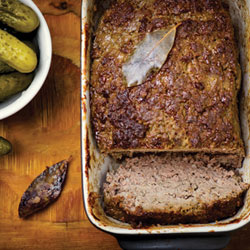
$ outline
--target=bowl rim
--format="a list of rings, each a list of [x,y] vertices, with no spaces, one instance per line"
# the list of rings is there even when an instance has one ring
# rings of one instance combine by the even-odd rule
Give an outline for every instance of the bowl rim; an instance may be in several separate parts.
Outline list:
[[[21,95],[9,104],[2,108],[0,108],[0,120],[1,120],[10,116],[21,110],[24,107],[34,98],[41,88],[44,83],[49,71],[51,63],[52,55],[52,42],[50,32],[46,21],[43,15],[39,9],[32,0],[20,0],[20,2],[24,3],[35,11],[38,17],[40,22],[40,26],[38,28],[37,33],[38,41],[38,45],[40,52],[40,56],[38,66],[36,70],[34,78],[28,88],[17,95]],[[44,47],[46,49],[44,52]],[[41,37],[39,40],[39,36]],[[8,102],[8,100],[5,101]]]

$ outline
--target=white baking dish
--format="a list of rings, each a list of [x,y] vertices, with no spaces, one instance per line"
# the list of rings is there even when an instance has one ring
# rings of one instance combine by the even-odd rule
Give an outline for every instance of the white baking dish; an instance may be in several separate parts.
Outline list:
[[[228,232],[239,228],[250,222],[250,192],[247,193],[244,206],[234,217],[214,223],[206,224],[172,225],[168,226],[155,226],[145,229],[134,229],[129,225],[115,220],[105,215],[102,208],[101,199],[101,187],[110,166],[115,167],[115,163],[108,157],[106,157],[98,151],[91,131],[90,122],[89,92],[88,88],[89,78],[90,50],[91,36],[91,27],[94,23],[92,20],[92,12],[94,5],[94,0],[86,0],[82,2],[82,23],[81,46],[81,95],[82,99],[81,108],[82,128],[81,132],[82,148],[82,168],[83,194],[86,213],[90,221],[99,228],[107,232],[118,234],[131,234],[129,235],[148,234],[201,233],[218,232]],[[242,171],[243,177],[245,182],[250,183],[250,150],[249,129],[249,118],[248,113],[250,110],[249,96],[250,80],[249,76],[250,68],[249,60],[250,56],[250,0],[228,0],[233,21],[240,45],[240,52],[241,64],[243,75],[243,90],[240,98],[241,106],[240,111],[243,135],[246,148],[247,155],[243,163]]]

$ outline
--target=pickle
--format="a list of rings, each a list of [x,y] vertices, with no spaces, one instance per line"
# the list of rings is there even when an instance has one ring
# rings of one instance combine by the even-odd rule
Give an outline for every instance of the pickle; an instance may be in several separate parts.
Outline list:
[[[17,31],[25,33],[27,33],[31,32],[36,29],[39,25],[39,21],[38,17],[34,11],[29,7],[25,5],[17,0],[0,0],[0,21],[11,27]]]
[[[15,69],[14,69],[7,64],[1,61],[0,62],[0,73],[7,73],[15,71]]]
[[[32,81],[33,79],[33,73],[27,74],[23,74],[18,72],[14,72],[8,74],[0,75],[0,102],[22,91],[28,87]]]
[[[22,40],[22,42],[28,46],[30,48],[37,54],[38,50],[38,49],[34,43],[28,40]]]
[[[12,147],[11,143],[7,140],[4,138],[0,136],[0,156],[3,155],[7,154],[11,151]]]
[[[35,52],[30,48],[22,42],[13,36],[6,32],[0,29],[0,60],[4,62],[13,68],[20,72],[25,73],[29,73],[33,71],[36,67],[37,63],[37,57]]]
[[[15,70],[15,69],[11,67],[7,64],[1,61],[0,62],[0,74],[4,73],[8,73],[16,71]],[[25,43],[28,47],[30,47],[36,54],[38,51],[38,50],[34,43],[33,43],[30,41],[25,40],[21,42]]]
[[[1,29],[16,37],[17,38],[22,41],[24,40],[28,40],[32,41],[37,35],[37,30],[35,30],[29,33],[25,33],[19,32],[8,26],[0,21],[0,29]]]

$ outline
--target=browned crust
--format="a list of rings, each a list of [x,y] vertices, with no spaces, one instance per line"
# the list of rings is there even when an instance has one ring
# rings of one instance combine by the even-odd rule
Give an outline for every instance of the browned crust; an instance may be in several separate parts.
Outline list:
[[[97,30],[92,53],[93,62],[92,67],[90,92],[91,96],[91,114],[95,135],[99,148],[104,152],[145,151],[196,151],[236,153],[244,156],[243,144],[240,136],[237,103],[237,96],[240,78],[239,73],[238,54],[234,38],[234,33],[227,7],[217,0],[199,0],[195,1],[173,0],[147,0],[142,8],[142,1],[118,0],[107,10],[101,20]],[[161,70],[157,73],[152,73],[142,85],[130,88],[126,87],[121,70],[122,65],[133,52],[136,45],[144,38],[146,33],[182,22],[178,29],[174,46]]]
[[[204,203],[201,209],[200,207],[199,210],[193,209],[192,213],[184,213],[187,211],[184,210],[180,213],[172,211],[156,212],[158,211],[145,212],[142,208],[138,207],[134,213],[122,207],[120,198],[110,200],[105,202],[105,210],[106,214],[116,219],[130,224],[134,227],[143,227],[151,225],[155,225],[159,224],[164,225],[187,224],[191,224],[198,223],[200,224],[213,222],[224,219],[234,216],[237,212],[243,205],[243,201],[246,191],[244,191],[237,196],[227,200],[221,200],[209,205]]]

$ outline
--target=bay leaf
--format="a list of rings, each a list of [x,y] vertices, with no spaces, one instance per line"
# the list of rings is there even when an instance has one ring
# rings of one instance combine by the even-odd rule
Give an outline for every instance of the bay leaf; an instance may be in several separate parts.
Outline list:
[[[139,43],[134,52],[132,56],[124,63],[122,67],[122,71],[127,83],[127,86],[130,87],[142,84],[146,78],[149,72],[153,70],[159,70],[167,59],[167,57],[171,50],[175,41],[176,31],[177,28],[180,24],[168,29],[157,30],[147,34],[141,43]]]
[[[18,212],[20,218],[24,218],[46,207],[56,200],[59,196],[62,190],[63,185],[66,178],[67,171],[69,163],[72,158],[71,156],[68,160],[64,160],[57,163],[51,166],[46,168],[40,175],[35,178],[27,189],[24,193],[19,204]]]

